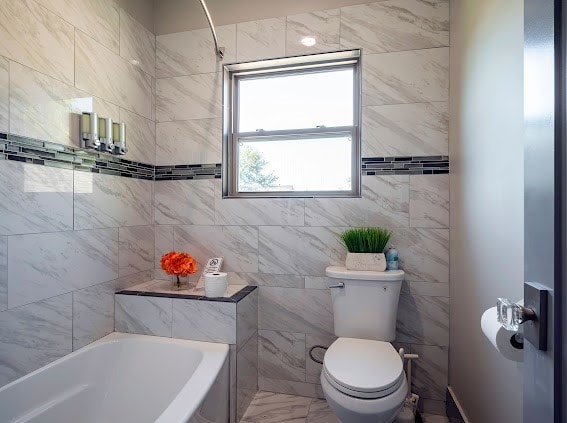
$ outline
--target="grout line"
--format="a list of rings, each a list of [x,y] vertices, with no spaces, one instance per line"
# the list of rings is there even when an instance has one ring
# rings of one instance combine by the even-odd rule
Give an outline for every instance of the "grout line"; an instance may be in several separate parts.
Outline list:
[[[76,87],[76,81],[77,71],[76,73],[77,65],[77,53],[76,32],[76,27],[73,26],[73,87],[77,88]]]
[[[6,268],[5,280],[6,286],[6,302],[5,300],[6,311],[8,310],[9,302],[9,259],[8,261],[9,253],[9,241],[10,237],[9,236],[5,236],[6,250],[6,262],[5,260]]]
[[[8,82],[8,128],[8,132],[10,131],[12,123],[11,124],[12,110],[12,105],[11,107],[12,101],[12,85],[11,64],[11,60],[4,56],[0,56],[0,58],[4,58],[7,62]]]

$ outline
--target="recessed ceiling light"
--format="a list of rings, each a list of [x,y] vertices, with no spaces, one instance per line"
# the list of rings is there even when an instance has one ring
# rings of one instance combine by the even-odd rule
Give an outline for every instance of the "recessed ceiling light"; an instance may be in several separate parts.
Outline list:
[[[301,39],[301,43],[305,46],[311,47],[312,46],[316,44],[316,39],[312,37],[305,37]]]
[[[131,58],[130,63],[135,66],[139,66],[140,65],[140,61],[136,59],[132,59]]]

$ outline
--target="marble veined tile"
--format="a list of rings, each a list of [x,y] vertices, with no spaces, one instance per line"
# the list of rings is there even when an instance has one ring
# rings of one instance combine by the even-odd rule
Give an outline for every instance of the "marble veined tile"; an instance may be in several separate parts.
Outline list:
[[[296,423],[303,423],[308,415],[311,398],[268,392],[258,392],[242,419],[243,422],[256,423],[279,423],[283,422]]]
[[[189,339],[208,342],[217,342],[231,344],[236,344],[236,304],[227,302],[190,301],[179,299],[173,299],[173,321],[172,336],[176,338]]]
[[[363,48],[366,53],[375,53],[408,50],[415,50],[449,45],[449,0],[424,1],[420,0],[392,0],[376,2],[368,4],[351,6],[341,8],[341,48]]]
[[[399,301],[397,321],[397,330],[396,341],[404,343],[412,343],[443,346],[449,346],[449,298],[443,297],[433,297],[413,295],[402,292]]]
[[[200,29],[157,36],[156,57],[156,73],[159,78],[205,73],[220,72],[224,63],[232,63],[236,61],[236,25],[216,26],[217,35],[219,42],[219,46],[225,48],[224,61],[218,61],[214,51],[214,45],[209,28]]]
[[[288,332],[260,330],[258,333],[259,337],[259,351],[258,356],[260,376],[267,377],[305,382],[305,334]]]
[[[156,118],[157,122],[175,121],[182,120],[210,118],[220,118],[222,113],[222,73],[213,73],[201,74],[177,77],[156,79]]]
[[[229,387],[229,396],[230,400],[229,409],[229,422],[240,422],[240,416],[237,416],[238,399],[237,394],[237,366],[233,365],[234,363],[238,363],[237,358],[236,345],[229,345],[229,356],[228,360],[230,364],[229,367],[229,378],[230,382]],[[236,398],[236,401],[233,400]],[[253,397],[249,400],[253,399]]]
[[[64,356],[72,351],[72,294],[69,293],[12,310],[5,311],[0,314],[0,387],[55,360]]]
[[[343,263],[346,251],[339,240],[339,235],[343,228],[315,227],[263,226],[259,228],[259,269],[261,273],[309,275],[325,275],[325,268],[330,265],[339,265]]]
[[[286,37],[286,55],[310,54],[319,52],[339,50],[340,46],[339,42],[340,22],[340,9],[331,9],[316,12],[287,16]],[[306,46],[301,42],[306,37],[314,38],[316,42],[313,46]]]
[[[320,378],[322,369],[322,365],[312,360],[309,355],[309,352],[311,348],[318,345],[323,346],[328,348],[336,339],[336,336],[330,336],[307,334],[306,337],[306,349],[305,353],[306,359],[306,381],[312,383],[320,384]],[[314,350],[313,351],[313,355],[318,359],[322,361],[326,350],[319,348]]]
[[[154,34],[146,28],[123,9],[120,9],[120,56],[141,69],[151,76],[155,76],[156,58],[156,38]]]
[[[236,421],[239,422],[258,391],[258,337],[257,333],[237,352],[236,359],[236,397]]]
[[[73,26],[33,0],[0,0],[0,19],[3,23],[0,27],[0,55],[30,67],[66,83],[73,84],[74,78],[73,60],[74,56],[74,30]]]
[[[363,82],[362,99],[363,106],[369,106],[391,104],[430,102],[444,102],[448,101],[449,75],[449,48],[435,48],[422,50],[365,55],[362,73]]]
[[[153,224],[152,196],[153,181],[84,172],[74,171],[74,196],[75,206],[74,211],[75,229],[86,229],[111,227],[147,225]]]
[[[93,97],[93,104],[92,111],[96,112],[99,117],[108,117],[112,118],[113,122],[122,122],[121,115],[120,116],[121,110],[119,106],[102,99],[98,97]],[[127,129],[127,135],[130,135],[131,128],[129,126]]]
[[[258,290],[255,290],[247,295],[247,296],[236,304],[236,316],[237,320],[236,331],[238,350],[242,348],[253,335],[257,334],[258,330]]]
[[[8,235],[54,231],[73,230],[73,198],[72,194],[73,186],[72,171],[68,170],[9,161],[1,161],[0,166],[0,216],[0,235]]]
[[[308,417],[307,415],[306,423],[340,423],[340,421],[334,414],[326,400],[314,399],[311,404],[309,410]]]
[[[130,275],[123,277],[119,278],[114,281],[116,285],[116,291],[127,289],[140,284],[146,282],[150,281],[154,279],[153,270],[149,270],[147,271],[143,271],[139,273]]]
[[[207,226],[186,225],[174,227],[174,249],[188,252],[196,259],[202,269],[207,260],[212,257],[224,256],[223,271],[246,272],[258,272],[258,228],[249,226]]]
[[[156,131],[155,122],[151,120],[129,111],[120,107],[120,117],[119,121],[126,123],[126,134],[128,153],[123,157],[129,160],[145,163],[154,164],[156,155]]]
[[[10,132],[20,135],[78,147],[80,132],[79,126],[80,120],[79,114],[84,111],[92,112],[95,101],[92,96],[58,80],[11,61],[10,66]]]
[[[325,397],[320,384],[315,384],[303,382],[292,381],[269,378],[259,377],[258,381],[260,390],[273,392],[277,392],[309,398],[319,398],[324,399]],[[303,419],[298,421],[303,423]]]
[[[251,199],[222,199],[222,185],[220,180],[215,180],[215,194],[214,198],[215,208],[215,224],[220,225],[280,225],[303,226],[304,222],[304,199],[290,198],[261,199],[257,198]]]
[[[286,28],[286,17],[280,18],[273,18],[242,23],[237,24],[237,61],[242,62],[277,57],[281,57],[285,56]]]
[[[114,281],[101,284],[73,292],[73,350],[78,349],[114,331],[114,293],[116,289],[116,285]]]
[[[145,297],[126,295],[115,295],[115,330],[119,332],[170,337],[172,336],[172,298]]]
[[[242,285],[269,286],[299,288],[304,288],[305,286],[304,277],[296,275],[277,275],[257,273],[241,273],[229,272],[228,275],[229,284]]]
[[[393,231],[393,235],[390,244],[396,247],[399,253],[400,266],[405,272],[405,280],[410,281],[445,282],[449,282],[449,229],[427,229],[415,228],[413,229],[397,229]]]
[[[174,230],[172,225],[154,225],[155,231],[155,264],[156,268],[160,268],[160,260],[163,255],[168,252],[173,250],[173,230]]]
[[[118,278],[118,229],[96,230],[73,231],[11,236],[8,242],[8,266],[9,308],[15,307]]]
[[[422,398],[445,400],[448,382],[448,347],[412,344],[411,348],[411,352],[419,355],[419,359],[414,362],[414,366],[412,373],[412,385],[416,393]]]
[[[95,40],[111,50],[117,53],[119,52],[119,10],[115,0],[36,0],[41,4],[77,28],[86,33]]]
[[[449,228],[449,174],[441,174],[439,175],[410,175],[410,226],[414,227],[441,228]]]
[[[156,165],[194,164],[211,163],[220,163],[222,158],[222,122],[220,118],[212,118],[210,119],[196,119],[184,121],[162,122],[156,124]]]
[[[329,290],[298,289],[292,288],[266,287],[260,287],[259,300],[259,329],[325,335],[332,336],[334,332],[331,296]]]
[[[362,176],[362,198],[315,198],[305,199],[305,222],[307,226],[382,226],[393,228],[409,226],[409,175],[404,175],[386,176]]]
[[[450,287],[449,283],[427,282],[410,282],[404,281],[402,285],[402,291],[409,294],[414,295],[437,297],[450,297]]]
[[[155,222],[158,224],[190,224],[205,225],[214,223],[214,180],[210,179],[197,180],[161,181],[155,184]]]
[[[8,306],[8,285],[7,262],[7,246],[8,238],[5,236],[0,236],[0,311],[5,310]]]
[[[121,277],[152,269],[154,266],[155,235],[153,226],[132,226],[130,227],[123,227],[119,228],[119,277]]]
[[[401,104],[364,107],[362,111],[362,157],[407,156],[425,156],[448,155],[448,138],[449,116],[447,102],[435,102],[433,103]]]
[[[0,131],[8,132],[9,128],[9,61],[1,56],[0,58]]]
[[[325,290],[333,283],[333,279],[325,276],[305,276],[305,288],[310,289],[321,289]]]
[[[75,61],[75,86],[147,118],[152,120],[152,77],[117,54],[109,50],[82,32],[77,30],[75,37],[76,54]]]

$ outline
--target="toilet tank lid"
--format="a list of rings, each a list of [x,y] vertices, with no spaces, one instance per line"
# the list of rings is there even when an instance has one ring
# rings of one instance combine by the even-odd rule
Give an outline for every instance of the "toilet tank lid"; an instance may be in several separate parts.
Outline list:
[[[388,281],[394,281],[403,280],[404,276],[404,270],[396,270],[380,272],[376,271],[360,271],[348,270],[344,267],[340,266],[330,266],[326,268],[326,275],[331,278],[340,279],[363,280]]]

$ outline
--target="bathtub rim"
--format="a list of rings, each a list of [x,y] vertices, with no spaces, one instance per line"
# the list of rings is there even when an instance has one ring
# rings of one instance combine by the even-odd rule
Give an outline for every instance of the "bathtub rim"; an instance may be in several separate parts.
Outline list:
[[[23,376],[1,387],[0,394],[21,382],[31,378],[42,372],[83,353],[103,344],[117,343],[123,340],[142,340],[148,342],[189,346],[203,352],[203,357],[192,375],[177,393],[173,399],[156,419],[155,423],[187,422],[203,402],[228,358],[229,352],[229,345],[225,344],[173,338],[147,335],[113,332],[101,338]],[[229,396],[229,386],[227,386],[227,395]]]

